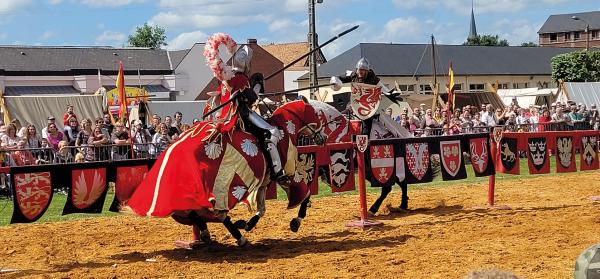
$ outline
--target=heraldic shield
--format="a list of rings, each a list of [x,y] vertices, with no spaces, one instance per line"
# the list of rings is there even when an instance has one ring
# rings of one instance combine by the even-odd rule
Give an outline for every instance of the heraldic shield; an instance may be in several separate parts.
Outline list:
[[[573,143],[573,137],[556,137],[556,147],[557,155],[555,156],[556,160],[556,169],[557,173],[572,172],[577,171],[575,160],[575,155]]]
[[[370,85],[362,83],[352,83],[351,88],[351,107],[355,115],[361,120],[365,120],[371,117],[377,113],[381,99],[381,86]]]
[[[476,177],[488,176],[495,174],[494,165],[492,161],[492,155],[490,151],[489,137],[481,137],[477,138],[473,138],[469,140],[470,160]]]
[[[550,172],[550,166],[548,158],[547,142],[545,137],[530,137],[528,139],[527,152],[529,160],[528,161],[528,167],[531,174],[544,174]]]
[[[449,180],[466,179],[466,171],[462,159],[461,140],[451,140],[449,141],[440,141],[440,152],[442,167],[442,176],[444,180]]]
[[[500,163],[496,165],[497,171],[499,172],[517,175],[521,174],[520,173],[519,159],[518,152],[518,142],[517,138],[502,138],[500,142],[500,150],[497,154],[498,159],[497,159]]]
[[[389,184],[393,184],[394,180],[392,179],[394,175],[394,148],[392,144],[388,145],[374,145],[370,146],[370,163],[372,174],[372,178],[381,185],[385,186]]]
[[[27,223],[34,222],[42,216],[48,207],[51,201],[53,192],[52,191],[50,172],[38,172],[34,173],[23,173],[13,174],[14,192],[14,201],[15,205],[12,218],[10,223]]]
[[[433,178],[430,168],[430,161],[429,144],[426,142],[415,142],[405,144],[406,155],[405,159],[406,169],[408,170],[406,173],[406,179],[408,184],[421,183],[431,182]]]
[[[598,155],[598,149],[597,142],[598,138],[595,136],[582,136],[581,139],[581,147],[582,151],[580,153],[581,158],[580,169],[582,171],[591,170],[595,170],[599,168]]]

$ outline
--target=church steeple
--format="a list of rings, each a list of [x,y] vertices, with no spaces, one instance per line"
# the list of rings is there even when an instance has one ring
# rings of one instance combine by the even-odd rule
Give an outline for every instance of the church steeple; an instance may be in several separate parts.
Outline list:
[[[470,29],[468,38],[472,38],[477,37],[477,33],[475,20],[474,13],[473,4],[473,0],[472,1],[471,18],[470,25]]]

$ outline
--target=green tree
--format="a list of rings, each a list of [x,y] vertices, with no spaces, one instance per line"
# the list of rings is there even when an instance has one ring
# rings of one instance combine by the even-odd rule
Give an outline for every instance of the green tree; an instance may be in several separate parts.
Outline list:
[[[468,40],[462,45],[475,46],[509,46],[508,40],[504,39],[500,39],[498,35],[477,35],[477,36],[466,39]]]
[[[521,44],[521,47],[536,47],[539,45],[533,42],[525,42]]]
[[[136,27],[134,34],[128,36],[128,40],[129,46],[136,47],[144,47],[158,49],[162,47],[167,45],[166,41],[165,28],[158,26],[152,26],[145,23],[140,27]]]
[[[600,81],[600,51],[581,51],[579,52],[574,52],[561,54],[556,56],[551,59],[552,74],[552,78],[556,81],[562,80],[566,82],[596,82]]]

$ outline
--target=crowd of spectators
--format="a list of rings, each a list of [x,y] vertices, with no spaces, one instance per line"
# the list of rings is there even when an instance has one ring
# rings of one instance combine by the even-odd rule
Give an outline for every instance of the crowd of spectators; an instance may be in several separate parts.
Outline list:
[[[132,121],[128,127],[123,123],[116,121],[107,113],[95,119],[78,119],[73,105],[68,105],[63,117],[63,130],[58,127],[54,116],[49,116],[45,125],[38,134],[38,128],[31,124],[22,126],[19,120],[14,120],[9,123],[0,122],[0,163],[5,166],[18,166],[44,164],[114,160],[119,160],[135,158],[154,158],[166,149],[169,144],[177,140],[180,134],[189,128],[189,125],[182,123],[183,116],[182,112],[176,112],[173,117],[165,116],[163,122],[160,115],[153,115],[151,123],[145,125],[139,120]]]
[[[439,109],[426,109],[424,104],[414,108],[411,114],[408,108],[404,108],[401,114],[394,118],[396,122],[418,136],[441,135],[448,135],[489,131],[493,127],[502,126],[506,131],[517,132],[526,132],[568,130],[598,130],[600,126],[600,115],[595,104],[588,108],[585,104],[569,102],[564,103],[560,102],[552,103],[549,107],[545,105],[541,106],[531,105],[525,108],[519,106],[514,98],[512,104],[504,108],[495,108],[490,104],[483,104],[479,107],[468,105],[462,108],[457,108],[453,110]],[[392,115],[391,109],[387,109],[385,114]]]
[[[183,116],[181,112],[176,112],[173,116],[167,115],[163,119],[158,115],[153,115],[151,121],[147,126],[137,119],[126,125],[116,121],[107,113],[95,119],[79,119],[73,106],[69,104],[62,118],[64,129],[57,127],[55,117],[51,116],[47,117],[47,124],[38,135],[38,128],[30,124],[23,127],[17,119],[7,123],[0,122],[0,163],[4,165],[17,166],[41,164],[118,160],[137,158],[152,158],[157,156],[179,137],[179,135],[191,126],[182,123]],[[538,106],[532,105],[526,108],[521,107],[514,99],[512,104],[504,108],[495,108],[490,104],[483,104],[479,107],[467,106],[453,110],[439,109],[426,109],[423,103],[411,112],[405,107],[400,115],[394,118],[399,124],[418,136],[451,135],[464,133],[489,132],[492,127],[502,126],[507,131],[538,131],[561,130],[600,129],[600,115],[595,104],[588,107],[584,104],[555,102],[549,106]],[[391,109],[387,109],[385,114],[392,115]]]

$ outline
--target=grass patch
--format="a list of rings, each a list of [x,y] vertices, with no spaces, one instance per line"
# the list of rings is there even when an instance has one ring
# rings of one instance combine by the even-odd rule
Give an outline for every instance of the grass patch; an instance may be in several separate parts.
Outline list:
[[[49,222],[66,221],[84,218],[103,216],[114,216],[118,214],[108,211],[114,196],[114,191],[109,191],[106,197],[102,214],[76,214],[62,215],[63,208],[67,200],[67,195],[54,193],[52,201],[48,209],[42,217],[36,223]],[[443,181],[440,174],[436,177],[432,183],[409,185],[409,191],[425,189],[432,187],[447,187],[455,185],[468,185],[483,184],[488,182],[488,177],[475,177],[473,169],[470,165],[466,165],[467,175],[468,179],[451,181]],[[497,174],[495,179],[499,181],[504,181],[520,179],[528,179],[533,177],[562,175],[556,172],[556,160],[550,156],[551,173],[543,175],[530,175],[528,171],[527,162],[527,158],[521,158],[520,163],[521,175]],[[0,226],[8,225],[12,216],[13,210],[13,201],[4,197],[0,197]],[[359,192],[357,190],[341,193],[332,193],[329,185],[321,181],[319,183],[319,194],[312,197],[315,198],[344,195],[353,195]],[[278,186],[278,200],[286,200],[287,197],[284,191]],[[367,193],[376,193],[380,191],[378,188],[372,187],[367,181]],[[576,162],[578,167],[580,157],[576,155]],[[356,177],[356,185],[359,185]]]

